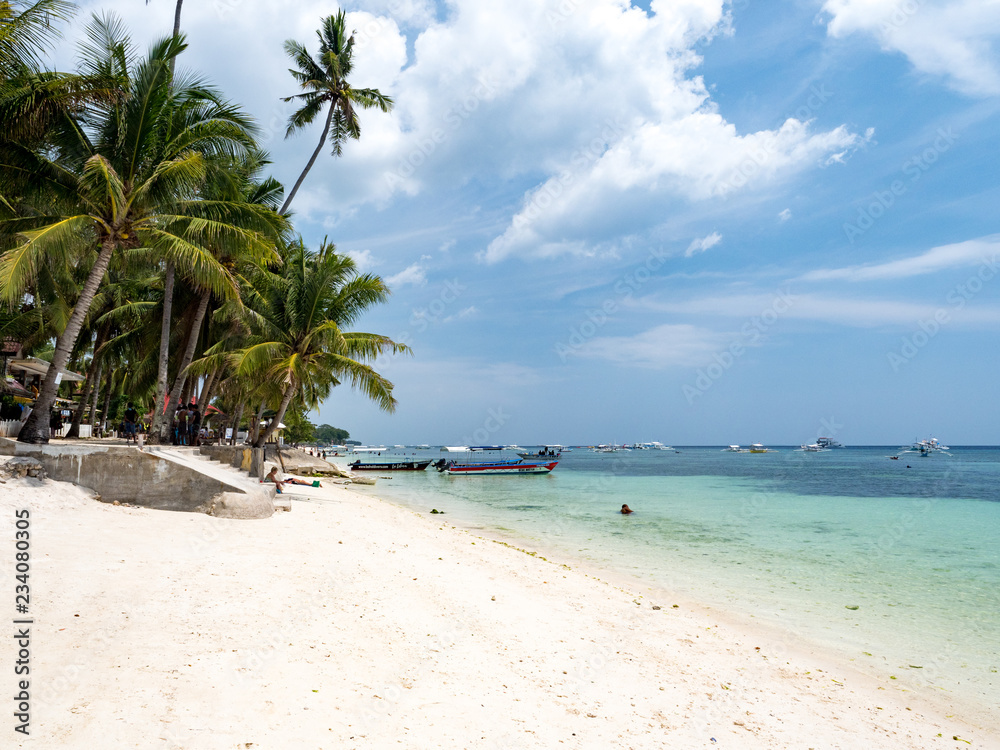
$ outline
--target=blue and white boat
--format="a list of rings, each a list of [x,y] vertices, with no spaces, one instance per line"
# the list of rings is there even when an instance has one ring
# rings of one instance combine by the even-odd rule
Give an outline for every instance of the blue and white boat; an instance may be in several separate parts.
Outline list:
[[[448,460],[440,459],[434,464],[438,471],[452,476],[545,474],[551,472],[559,462],[555,460],[527,460],[519,456],[515,458],[505,457],[503,453],[505,446],[474,446],[469,448],[465,458]]]

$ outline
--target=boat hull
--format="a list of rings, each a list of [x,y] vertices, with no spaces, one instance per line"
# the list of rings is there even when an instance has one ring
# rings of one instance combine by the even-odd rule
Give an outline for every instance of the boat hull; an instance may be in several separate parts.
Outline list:
[[[491,463],[468,464],[453,463],[444,468],[444,472],[453,476],[489,475],[544,474],[551,472],[559,462],[553,461],[546,463]]]
[[[379,462],[369,462],[363,463],[359,461],[348,465],[348,468],[355,471],[376,470],[381,471],[424,471],[432,461],[428,460],[413,461]]]

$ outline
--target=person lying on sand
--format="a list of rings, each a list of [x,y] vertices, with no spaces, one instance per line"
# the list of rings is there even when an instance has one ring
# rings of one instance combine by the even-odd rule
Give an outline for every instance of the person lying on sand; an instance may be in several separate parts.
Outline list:
[[[262,481],[270,481],[275,484],[279,493],[281,493],[284,484],[301,485],[305,486],[322,487],[322,485],[317,481],[310,482],[299,479],[293,477],[289,477],[284,480],[279,480],[277,475],[278,469],[273,466],[271,470]]]
[[[627,504],[623,504],[621,510],[621,514],[626,515],[633,513],[633,512],[629,507]]]

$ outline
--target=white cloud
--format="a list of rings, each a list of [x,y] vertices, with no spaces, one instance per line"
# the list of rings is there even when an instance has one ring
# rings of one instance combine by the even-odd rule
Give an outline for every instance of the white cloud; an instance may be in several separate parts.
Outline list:
[[[696,254],[707,250],[718,244],[722,240],[722,236],[719,232],[714,232],[703,238],[693,240],[685,252],[685,257],[691,257]]]
[[[877,40],[883,50],[902,53],[921,72],[944,77],[953,88],[973,96],[991,96],[1000,93],[1000,57],[996,42],[1000,29],[1000,4],[994,0],[941,0],[935,3],[928,0],[826,0],[822,9],[831,16],[828,25],[828,33],[835,38],[857,32],[869,34]]]
[[[476,315],[480,312],[475,305],[464,308],[454,315],[444,318],[443,322],[447,323],[456,320],[461,320]]]
[[[410,265],[402,271],[386,279],[386,284],[391,288],[409,285],[416,286],[423,286],[427,284],[426,272],[422,265],[418,262]]]
[[[664,303],[648,298],[642,301],[641,307],[647,311],[689,316],[693,315],[731,318],[742,322],[737,329],[748,323],[753,327],[754,321],[806,320],[860,328],[868,328],[889,325],[915,326],[919,321],[934,319],[938,310],[945,310],[953,321],[968,325],[995,325],[1000,322],[1000,307],[968,304],[968,299],[958,306],[959,295],[949,296],[953,289],[945,287],[938,300],[930,302],[911,302],[903,300],[864,299],[842,296],[785,292],[714,295],[683,300],[673,299]]]
[[[790,209],[786,208],[779,213],[778,216],[779,221],[783,223],[791,219],[792,217],[792,213]]]
[[[430,189],[452,190],[473,180],[508,186],[524,194],[524,205],[483,256],[488,262],[519,254],[538,257],[595,252],[594,243],[613,243],[624,225],[639,233],[657,224],[664,200],[717,198],[789,174],[856,147],[862,139],[843,127],[815,133],[809,124],[792,118],[773,129],[741,134],[717,112],[703,80],[691,72],[701,61],[696,46],[729,29],[726,0],[653,0],[650,13],[621,0],[511,0],[503,3],[478,0],[450,0],[441,19],[431,0],[375,0],[347,14],[357,40],[352,84],[375,87],[395,98],[394,112],[361,111],[362,139],[346,144],[342,158],[334,159],[326,147],[297,195],[293,208],[303,222],[322,221],[329,230],[367,204],[383,206]],[[278,99],[298,92],[281,44],[292,37],[316,51],[316,27],[332,7],[316,0],[288,3],[256,4],[251,12],[238,0],[184,7],[182,26],[191,36],[181,64],[208,73],[225,93],[244,105],[261,121],[277,178],[291,186],[317,144],[321,122],[285,141],[285,124],[293,106]],[[121,13],[133,29],[152,36],[169,33],[173,4],[106,0],[100,6]],[[232,50],[244,50],[252,38],[252,52],[231,66]],[[97,8],[96,0],[83,0],[84,12]],[[544,217],[532,216],[545,203]]]
[[[996,265],[1000,256],[1000,234],[933,248],[921,254],[881,264],[871,265],[859,265],[833,269],[819,269],[802,275],[800,279],[804,281],[827,281],[831,280],[864,281],[895,279],[929,274],[946,269],[989,263]]]
[[[674,366],[696,366],[704,362],[705,358],[729,343],[729,335],[686,324],[664,324],[632,336],[608,337],[595,337],[568,354],[586,358],[599,359],[623,365],[658,369]]]
[[[369,249],[362,250],[349,250],[345,253],[353,259],[359,272],[364,273],[369,271],[378,266],[379,264]]]

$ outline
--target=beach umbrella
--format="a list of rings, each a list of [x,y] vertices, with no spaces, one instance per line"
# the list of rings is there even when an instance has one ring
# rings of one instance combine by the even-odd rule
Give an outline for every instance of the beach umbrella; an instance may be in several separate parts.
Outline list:
[[[9,395],[22,398],[34,398],[32,392],[27,389],[15,380],[8,378],[4,378],[0,380],[0,394]]]

